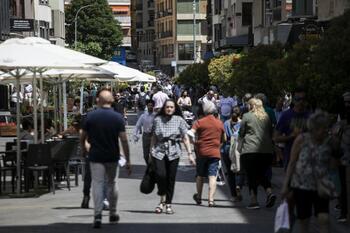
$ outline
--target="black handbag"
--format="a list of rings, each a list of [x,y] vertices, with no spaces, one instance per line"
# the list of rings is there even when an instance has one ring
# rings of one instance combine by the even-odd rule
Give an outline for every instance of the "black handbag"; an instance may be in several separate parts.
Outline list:
[[[140,191],[145,194],[151,194],[154,189],[156,182],[156,176],[154,171],[151,165],[148,165],[142,180],[140,186]]]

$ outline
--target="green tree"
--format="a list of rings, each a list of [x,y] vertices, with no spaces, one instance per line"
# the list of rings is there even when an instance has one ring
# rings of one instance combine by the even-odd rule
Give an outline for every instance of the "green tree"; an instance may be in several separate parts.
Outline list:
[[[109,6],[107,0],[72,0],[70,5],[66,8],[66,23],[68,24],[66,38],[67,43],[73,47],[75,38],[75,26],[74,21],[76,13],[81,7],[92,4],[92,6],[83,9],[78,13],[77,30],[77,41],[83,43],[85,48],[86,47],[90,48],[86,50],[87,53],[99,51],[95,49],[91,50],[91,42],[96,43],[100,46],[101,50],[98,54],[91,54],[107,60],[111,59],[115,49],[120,45],[123,37],[121,28],[119,22],[114,19],[111,8]],[[97,47],[94,44],[93,47]]]
[[[286,92],[290,92],[297,86],[303,86],[308,87],[310,79],[316,75],[318,75],[315,72],[311,62],[313,51],[318,44],[318,41],[303,41],[294,45],[291,50],[283,53],[282,57],[276,59],[269,62],[268,67],[269,73],[269,77],[271,81],[271,87],[277,95],[280,89],[280,94]]]
[[[248,92],[252,93],[256,93],[263,92],[271,99],[275,98],[280,90],[273,89],[272,80],[269,71],[269,64],[273,61],[277,59],[281,59],[283,56],[283,49],[282,44],[276,43],[272,45],[260,45],[256,47],[251,49],[247,54],[243,55],[239,62],[235,67],[235,72],[232,72],[232,76],[230,80],[232,92],[241,96]]]
[[[317,102],[317,107],[333,112],[339,111],[337,101],[341,95],[341,94],[350,89],[350,42],[350,11],[348,10],[343,15],[332,20],[330,26],[326,31],[321,41],[319,46],[315,49],[312,61],[314,68],[318,74],[310,80],[309,85],[312,96]]]
[[[194,88],[197,93],[201,94],[202,90],[208,87],[210,83],[208,73],[208,62],[203,62],[205,63],[200,63],[192,64],[186,67],[186,69],[182,71],[177,79],[177,82],[186,86],[186,87],[190,87]]]
[[[77,42],[77,51],[78,51],[98,57],[101,54],[102,50],[102,49],[99,43],[95,42],[89,42],[86,44],[80,43],[82,42]]]
[[[218,86],[220,90],[227,92],[227,93],[232,91],[230,87],[230,80],[232,76],[233,70],[234,68],[233,59],[235,55],[233,54],[229,54],[231,55],[227,55],[221,56],[217,58],[213,58],[210,62],[208,66],[209,78],[211,84],[214,84]]]

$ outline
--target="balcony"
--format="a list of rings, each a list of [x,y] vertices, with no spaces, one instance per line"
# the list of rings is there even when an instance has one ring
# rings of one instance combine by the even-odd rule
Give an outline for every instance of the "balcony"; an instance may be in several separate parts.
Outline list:
[[[131,26],[131,17],[129,16],[115,16],[114,18],[119,22],[121,26]]]
[[[171,16],[173,12],[173,10],[172,9],[168,9],[164,11],[165,13],[164,12],[165,15],[163,16]]]
[[[173,10],[172,9],[168,9],[163,11],[158,11],[156,15],[158,19],[159,18],[165,17],[167,16],[171,16],[173,14]]]
[[[167,32],[162,32],[158,33],[158,38],[161,39],[166,38],[174,36],[173,35],[172,31],[165,31]]]

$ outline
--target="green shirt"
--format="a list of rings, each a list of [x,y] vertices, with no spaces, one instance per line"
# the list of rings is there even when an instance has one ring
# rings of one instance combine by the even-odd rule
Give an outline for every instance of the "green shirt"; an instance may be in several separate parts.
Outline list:
[[[273,153],[272,130],[272,125],[268,116],[265,120],[260,120],[251,112],[247,112],[249,113],[244,114],[241,123],[241,127],[239,133],[239,137],[242,143],[241,148],[241,154],[254,153],[269,153],[269,154]]]

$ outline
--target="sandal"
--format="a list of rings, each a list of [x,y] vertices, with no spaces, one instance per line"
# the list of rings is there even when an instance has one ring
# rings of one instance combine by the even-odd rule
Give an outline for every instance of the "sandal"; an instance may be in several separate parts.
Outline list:
[[[216,207],[216,205],[214,201],[208,201],[208,207]]]
[[[174,212],[170,204],[167,204],[166,207],[166,214],[174,214]]]
[[[166,204],[162,202],[160,203],[159,204],[155,209],[155,213],[157,214],[161,214],[163,211],[165,205]]]
[[[199,198],[198,193],[195,193],[193,196],[193,200],[195,201],[197,205],[201,205],[202,201],[201,203],[201,198]]]

